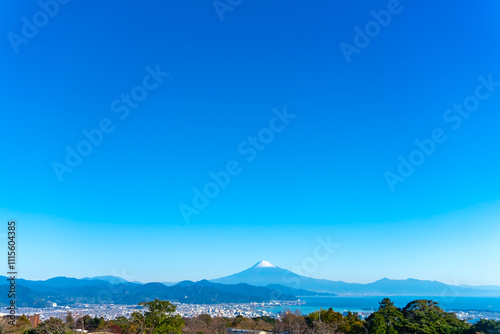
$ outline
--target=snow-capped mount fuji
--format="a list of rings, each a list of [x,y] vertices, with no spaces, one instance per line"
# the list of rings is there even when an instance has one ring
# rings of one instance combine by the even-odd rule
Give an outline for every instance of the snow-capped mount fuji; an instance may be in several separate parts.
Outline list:
[[[322,279],[316,279],[296,274],[293,272],[276,266],[267,261],[261,261],[248,269],[232,275],[216,279],[210,281],[214,283],[231,284],[237,284],[244,283],[257,286],[263,286],[278,289],[277,285],[298,290],[306,290],[310,292],[325,293],[345,293],[354,287],[360,287],[364,285],[360,284],[352,284],[339,281],[333,281]]]
[[[297,290],[307,290],[308,292],[327,293],[345,293],[354,286],[362,286],[362,284],[353,284],[337,281],[332,281],[321,279],[316,279],[296,274],[293,272],[276,266],[267,261],[261,261],[248,269],[232,275],[216,279],[210,281],[214,283],[231,284],[237,284],[244,283],[257,286],[261,286],[279,289],[278,285]]]
[[[391,295],[420,296],[438,296],[444,294],[454,293],[463,296],[471,296],[475,297],[486,296],[500,296],[500,290],[493,291],[493,289],[484,290],[455,286],[451,286],[435,281],[415,280],[417,279],[398,280],[382,279],[375,282],[366,284],[354,283],[348,283],[341,281],[334,281],[323,279],[317,279],[296,274],[290,271],[276,266],[267,261],[261,261],[248,269],[232,275],[216,279],[210,281],[214,283],[231,284],[237,284],[244,283],[256,286],[262,286],[273,289],[279,290],[287,294],[292,294],[296,296],[304,292],[329,293],[341,295],[372,295],[376,296]],[[283,289],[283,286],[290,289]]]
[[[212,280],[209,282],[230,285],[237,285],[242,283],[255,286],[259,286],[278,291],[283,295],[303,296],[332,295],[331,293],[319,291],[313,291],[303,288],[301,283],[313,279],[298,275],[288,270],[280,268],[267,261],[261,261],[248,269],[233,275],[228,276]]]
[[[276,266],[267,261],[264,260],[257,263],[257,264],[252,267],[253,268],[277,268]]]
[[[261,261],[248,269],[238,273],[228,276],[212,280],[210,282],[226,284],[234,284],[245,283],[258,286],[265,286],[271,284],[276,284],[287,285],[285,284],[291,277],[300,278],[302,277],[288,270],[280,268],[267,261]]]

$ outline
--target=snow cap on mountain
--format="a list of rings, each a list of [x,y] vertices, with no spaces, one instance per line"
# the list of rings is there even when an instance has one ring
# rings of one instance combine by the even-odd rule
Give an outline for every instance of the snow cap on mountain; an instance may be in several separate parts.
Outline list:
[[[276,268],[276,266],[267,261],[260,261],[260,262],[253,266],[253,268]]]

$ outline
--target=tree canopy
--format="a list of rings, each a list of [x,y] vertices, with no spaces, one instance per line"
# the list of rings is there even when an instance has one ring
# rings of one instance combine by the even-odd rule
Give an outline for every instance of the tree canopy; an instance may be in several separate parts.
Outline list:
[[[262,330],[274,333],[303,334],[440,334],[500,334],[500,321],[482,319],[474,324],[458,319],[455,314],[446,312],[439,307],[438,303],[431,300],[416,300],[409,303],[402,309],[395,306],[389,298],[384,298],[379,304],[379,309],[371,314],[365,321],[358,314],[349,312],[345,316],[331,308],[311,313],[305,317],[298,311],[293,312],[289,310],[285,312],[277,319],[268,317],[248,318],[240,315],[234,318],[212,317],[206,314],[202,314],[195,317],[183,319],[180,315],[175,314],[176,306],[167,301],[155,300],[138,304],[146,309],[142,312],[134,312],[129,319],[122,316],[110,321],[86,315],[75,319],[68,313],[64,320],[55,318],[50,318],[44,321],[36,328],[31,328],[27,317],[22,317],[15,328],[0,328],[0,334],[69,334],[76,329],[85,329],[91,332],[105,332],[116,334],[225,334],[227,329],[231,327],[239,329],[256,330]]]
[[[132,318],[139,324],[140,332],[146,334],[182,334],[182,329],[184,325],[184,321],[180,315],[175,315],[176,306],[167,301],[163,301],[158,299],[148,302],[142,302],[138,305],[144,306],[147,310],[144,313],[136,312],[132,314]]]

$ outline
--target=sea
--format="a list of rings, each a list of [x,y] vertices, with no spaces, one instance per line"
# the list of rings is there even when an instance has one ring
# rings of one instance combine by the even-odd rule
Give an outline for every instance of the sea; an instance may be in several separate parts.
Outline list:
[[[379,304],[385,296],[362,296],[350,297],[331,296],[327,297],[304,297],[300,298],[300,302],[306,302],[302,305],[287,305],[267,307],[263,309],[269,312],[278,313],[288,309],[292,311],[299,310],[304,314],[308,314],[319,310],[332,308],[333,310],[341,313],[347,311],[360,313],[371,312],[378,310]],[[388,296],[394,303],[396,307],[404,308],[409,302],[420,299],[432,300],[438,303],[439,307],[446,311],[475,311],[500,312],[500,297],[464,297],[418,296]]]

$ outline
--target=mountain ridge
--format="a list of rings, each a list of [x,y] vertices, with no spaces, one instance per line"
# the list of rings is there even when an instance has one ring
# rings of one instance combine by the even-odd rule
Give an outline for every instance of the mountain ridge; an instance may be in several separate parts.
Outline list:
[[[410,278],[403,280],[396,280],[387,278],[383,278],[371,283],[349,283],[341,281],[335,281],[323,279],[317,279],[300,275],[274,265],[267,261],[262,261],[247,269],[237,273],[219,278],[210,280],[215,283],[232,284],[245,283],[260,286],[266,286],[275,284],[282,285],[288,288],[301,289],[313,292],[324,293],[329,293],[342,296],[357,295],[382,295],[393,296],[397,295],[416,296],[427,296],[447,294],[457,296],[483,297],[488,296],[500,296],[500,287],[488,286],[484,288],[478,287],[448,285],[442,282]]]
[[[232,275],[210,280],[172,282],[153,282],[147,283],[131,282],[116,276],[102,276],[78,278],[60,276],[42,280],[16,279],[20,295],[24,295],[23,304],[39,307],[56,303],[66,305],[78,302],[93,303],[137,303],[158,298],[185,303],[203,304],[264,302],[274,300],[296,300],[298,296],[429,296],[500,297],[500,286],[480,286],[448,285],[442,282],[410,278],[397,280],[383,278],[371,283],[350,283],[302,276],[274,265],[267,261],[261,261],[247,269]],[[0,276],[5,281],[8,277]],[[4,305],[4,297],[0,301]]]

